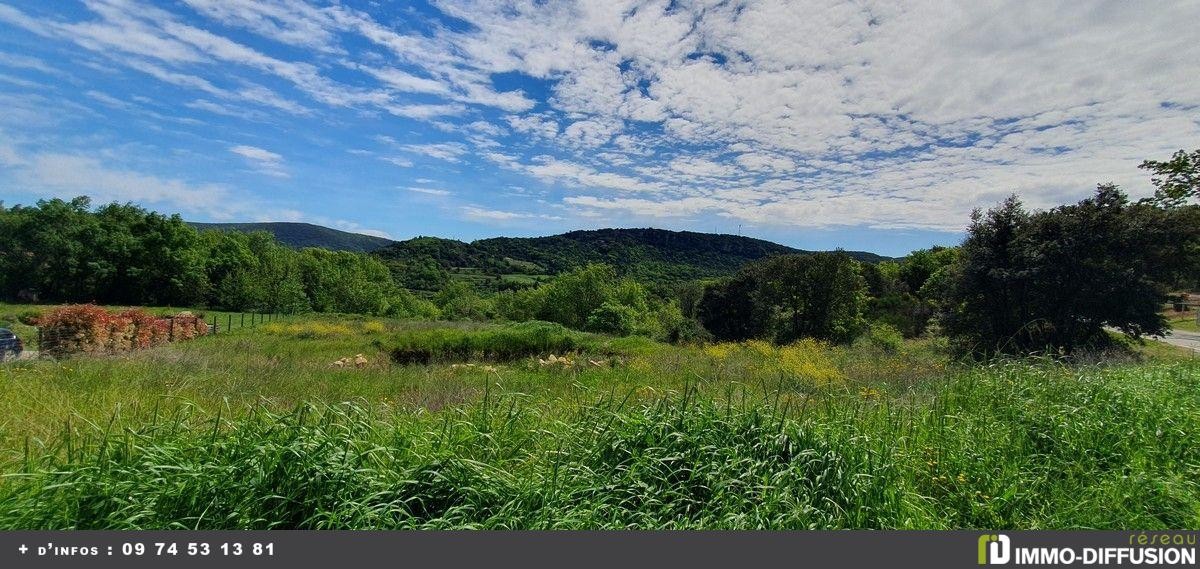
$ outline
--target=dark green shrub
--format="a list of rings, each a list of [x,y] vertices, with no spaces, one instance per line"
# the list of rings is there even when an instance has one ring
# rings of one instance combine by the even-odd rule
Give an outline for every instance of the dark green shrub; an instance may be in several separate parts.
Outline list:
[[[803,338],[812,338],[839,343],[850,343],[866,328],[863,313],[866,301],[867,285],[858,262],[842,252],[805,255],[780,255],[746,265],[732,278],[709,285],[698,305],[699,320],[717,339],[731,341],[754,339],[769,339],[781,345]]]
[[[899,351],[903,347],[904,337],[902,333],[894,327],[884,323],[876,322],[871,325],[866,335],[860,338],[859,340],[871,346],[881,350],[887,353],[894,353]]]
[[[629,306],[612,302],[605,302],[590,314],[587,321],[587,329],[590,331],[621,336],[631,335],[637,329],[638,321],[638,314],[636,310]]]
[[[450,328],[442,328],[410,331],[399,335],[383,346],[394,362],[405,365],[481,359],[492,361],[508,361],[541,354],[573,352],[599,343],[554,323],[533,321],[523,323],[480,330],[466,330]]]

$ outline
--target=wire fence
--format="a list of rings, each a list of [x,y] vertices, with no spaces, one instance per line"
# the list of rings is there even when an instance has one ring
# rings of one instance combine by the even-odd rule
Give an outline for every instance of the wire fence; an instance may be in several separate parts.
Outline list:
[[[213,333],[218,334],[245,328],[253,328],[259,325],[279,320],[285,315],[278,313],[254,313],[239,312],[235,313],[213,313],[205,318]]]

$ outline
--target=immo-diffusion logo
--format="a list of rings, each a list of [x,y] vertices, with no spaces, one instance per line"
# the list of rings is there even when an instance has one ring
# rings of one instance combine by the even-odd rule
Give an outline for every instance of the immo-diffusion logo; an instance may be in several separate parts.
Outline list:
[[[1001,534],[987,534],[980,536],[978,543],[978,564],[982,565],[993,564],[1007,564],[1011,559],[1011,543],[1008,536]]]
[[[1196,565],[1196,535],[1189,533],[1150,535],[1143,533],[1131,535],[1128,544],[1114,547],[1014,547],[1009,537],[1003,534],[985,534],[978,537],[978,565],[1074,565]]]

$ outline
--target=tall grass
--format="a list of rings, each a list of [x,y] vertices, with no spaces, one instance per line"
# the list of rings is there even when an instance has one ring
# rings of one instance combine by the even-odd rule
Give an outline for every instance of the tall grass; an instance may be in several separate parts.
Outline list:
[[[261,409],[235,418],[211,416],[187,405],[156,411],[136,426],[120,427],[120,420],[67,430],[48,447],[32,446],[9,467],[0,485],[0,528],[1130,528],[1200,528],[1200,367],[1194,361],[1156,364],[1071,367],[1051,363],[1011,362],[953,372],[914,391],[868,397],[847,388],[793,398],[786,390],[764,395],[729,382],[719,390],[689,381],[675,395],[638,399],[633,391],[591,390],[580,405],[552,411],[523,395],[483,392],[477,402],[438,413],[399,414],[364,404],[302,405],[285,414]]]

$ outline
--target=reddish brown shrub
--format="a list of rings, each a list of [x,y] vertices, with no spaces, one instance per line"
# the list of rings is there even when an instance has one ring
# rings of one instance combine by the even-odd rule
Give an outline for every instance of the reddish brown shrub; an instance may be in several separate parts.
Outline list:
[[[167,320],[155,317],[141,309],[129,309],[119,315],[130,320],[134,329],[131,344],[131,349],[143,349],[153,347],[167,343],[169,338],[169,325]]]
[[[190,312],[182,312],[170,318],[171,334],[172,341],[190,340],[208,334],[208,326],[203,317],[194,315]]]
[[[103,351],[108,335],[109,313],[102,308],[91,304],[64,306],[50,311],[39,318],[41,330],[41,350],[50,354],[59,355],[74,353],[93,353]]]
[[[50,311],[39,319],[41,330],[41,349],[51,355],[115,353],[148,348],[164,344],[171,340],[183,341],[207,334],[208,328],[202,318],[186,313],[174,318],[158,318],[140,309],[130,309],[115,314],[91,304],[64,306]]]

